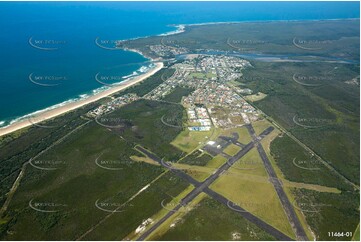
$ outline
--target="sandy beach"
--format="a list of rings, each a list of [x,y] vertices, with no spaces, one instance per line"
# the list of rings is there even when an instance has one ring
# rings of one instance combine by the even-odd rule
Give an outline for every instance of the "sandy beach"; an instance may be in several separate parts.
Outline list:
[[[155,67],[148,71],[148,72],[129,80],[125,81],[122,83],[84,99],[70,103],[60,107],[45,111],[36,115],[29,122],[29,119],[22,120],[0,129],[0,136],[4,135],[29,126],[35,123],[44,121],[55,117],[93,102],[110,95],[125,89],[142,81],[147,78],[151,76],[163,68],[163,62],[157,62]]]

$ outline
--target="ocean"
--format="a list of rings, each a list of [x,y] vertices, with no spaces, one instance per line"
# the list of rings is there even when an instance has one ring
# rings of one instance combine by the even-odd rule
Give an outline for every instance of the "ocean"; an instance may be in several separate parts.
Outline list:
[[[173,25],[216,22],[287,20],[307,20],[330,19],[359,18],[359,2],[0,2],[0,127],[5,126],[35,112],[86,97],[107,87],[96,81],[96,76],[108,84],[124,81],[127,77],[142,74],[149,66],[147,59],[137,53],[120,50],[110,50],[114,45],[114,41],[169,33],[177,29]],[[107,48],[101,48],[97,43]]]

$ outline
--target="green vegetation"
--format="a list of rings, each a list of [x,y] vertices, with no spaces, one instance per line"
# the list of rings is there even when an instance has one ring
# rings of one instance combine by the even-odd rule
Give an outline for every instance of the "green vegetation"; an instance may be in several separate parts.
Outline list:
[[[170,143],[179,149],[188,153],[190,153],[195,149],[201,144],[208,140],[211,135],[212,135],[213,131],[214,130],[208,131],[190,131],[187,129],[185,129],[176,137],[177,138]]]
[[[187,186],[186,182],[168,172],[157,180],[146,190],[137,197],[131,201],[129,208],[120,216],[111,216],[108,220],[83,239],[90,240],[101,240],[105,239],[110,240],[125,240],[130,232],[134,231],[145,219],[153,217],[157,212],[163,209],[162,202],[167,203],[173,199],[171,198],[179,195]]]
[[[191,176],[195,179],[199,181],[203,181],[208,177],[214,172],[216,168],[218,168],[226,162],[226,158],[220,155],[216,155],[218,156],[213,157],[213,159],[207,162],[207,164],[203,166],[193,165],[184,165],[184,163],[178,163],[173,165],[184,170],[187,174]]]
[[[171,145],[170,142],[175,139],[182,130],[184,108],[180,105],[148,100],[139,100],[123,107],[105,116],[106,119],[119,121],[123,127],[113,129],[113,132],[117,133],[130,142],[135,144],[139,144],[153,152],[160,157],[164,157],[169,160],[178,160],[182,154],[180,150]],[[168,124],[173,125],[177,127],[167,125],[162,122],[162,118]]]
[[[314,63],[310,62],[269,62],[251,61],[253,68],[246,69],[242,78],[238,81],[256,93],[261,92],[267,95],[265,98],[253,103],[287,129],[292,129],[291,132],[344,175],[355,183],[359,182],[359,126],[359,87],[346,82],[359,77],[359,65],[321,62]],[[308,61],[321,61],[326,57],[359,60],[359,20],[339,20],[337,21],[316,21],[249,23],[221,24],[194,26],[188,26],[184,33],[174,36],[144,38],[126,42],[122,45],[134,48],[138,48],[148,53],[148,45],[160,43],[160,40],[166,38],[167,43],[177,42],[179,46],[186,47],[195,52],[199,49],[215,49],[219,50],[271,54],[286,54],[298,59]],[[306,123],[315,125],[323,122],[323,127],[318,129],[306,129],[297,125],[292,121],[295,116],[306,119]],[[299,48],[294,44],[295,38],[304,43],[306,47],[315,49],[310,50]],[[301,83],[310,84],[315,86],[301,85],[294,80],[294,75],[301,79]],[[313,57],[302,57],[302,55],[308,55]]]
[[[153,237],[158,237],[168,231],[170,227],[173,223],[173,221],[176,221],[180,219],[191,210],[197,207],[200,201],[202,201],[206,196],[207,195],[202,193],[197,196],[189,203],[185,206],[183,206],[172,215],[165,221],[154,231],[144,240],[153,241]],[[169,202],[163,202],[164,206],[163,209],[153,216],[152,217],[153,221],[157,221],[160,219],[169,212],[169,210],[173,209],[180,203],[181,199],[191,192],[194,188],[191,184],[186,189],[175,197],[168,203]],[[134,240],[139,237],[128,236],[132,240]]]
[[[251,95],[244,96],[246,97],[244,98],[248,101],[252,102],[259,101],[265,98],[267,95],[263,93],[259,92],[258,93]]]
[[[199,150],[198,150],[196,151],[195,151],[189,155],[180,160],[179,163],[193,165],[201,166],[205,166],[213,157],[210,155],[206,153],[204,153]]]
[[[56,170],[50,171],[40,170],[28,165],[23,180],[14,197],[0,227],[1,238],[13,240],[50,240],[56,238],[72,240],[78,238],[108,215],[110,214],[94,206],[97,200],[107,205],[102,207],[111,211],[119,207],[126,212],[115,213],[84,238],[100,240],[98,239],[120,240],[137,227],[146,218],[157,212],[161,207],[160,202],[165,199],[170,199],[186,188],[187,184],[170,173],[158,179],[164,170],[160,167],[150,165],[146,163],[132,161],[129,157],[133,155],[140,155],[129,143],[107,129],[93,122],[84,128],[78,131],[77,135],[70,136],[63,142],[50,150],[38,159],[43,161],[50,160],[63,161],[61,166]],[[32,210],[27,203],[32,200],[36,203],[54,203],[64,204],[58,212],[52,213],[44,213]],[[135,199],[128,200],[153,180],[154,182],[149,188],[139,194]],[[108,168],[115,168],[118,170],[110,170],[97,166],[96,159]],[[105,161],[114,161],[109,164]]]
[[[182,99],[184,96],[188,96],[190,93],[194,91],[194,89],[191,89],[177,86],[171,93],[166,96],[165,96],[163,100],[166,101],[171,102],[180,103]]]
[[[148,45],[157,45],[162,41],[168,43],[178,43],[172,46],[186,47],[195,53],[200,49],[209,50],[237,51],[243,53],[287,54],[316,56],[325,57],[337,57],[350,59],[359,61],[359,34],[360,24],[358,20],[334,20],[332,21],[300,21],[294,22],[280,21],[274,22],[218,24],[193,26],[187,26],[186,31],[178,35],[158,36],[127,41],[120,46],[139,49],[151,56],[157,57],[149,49]],[[307,48],[315,48],[309,50],[296,47],[293,41],[302,45]]]
[[[357,227],[357,228],[354,233],[353,236],[352,240],[355,241],[360,241],[360,223]]]
[[[124,202],[162,172],[161,168],[141,163],[130,162],[129,156],[137,153],[132,147],[115,135],[94,122],[78,132],[76,136],[71,136],[64,142],[54,147],[38,159],[42,161],[62,161],[63,166],[51,171],[41,170],[28,165],[23,179],[20,186],[16,192],[5,216],[10,222],[1,226],[2,238],[13,240],[29,239],[42,240],[60,238],[74,240],[93,225],[100,221],[107,213],[96,208],[94,204],[98,199],[120,204]],[[32,200],[36,203],[58,203],[63,204],[58,212],[52,213],[45,213],[36,211],[30,208],[28,203]],[[101,160],[114,160],[120,170],[115,171],[102,168],[96,165],[96,160],[99,156]],[[52,207],[40,207],[41,209],[52,210]],[[12,233],[5,233],[8,229]],[[117,149],[110,148],[117,147]]]
[[[2,136],[0,139],[0,178],[1,182],[0,189],[0,205],[2,205],[6,198],[6,194],[9,190],[17,177],[19,173],[21,166],[30,159],[56,141],[61,138],[80,125],[86,122],[86,119],[81,118],[81,116],[86,114],[89,110],[93,109],[103,103],[109,101],[109,99],[105,98],[103,99],[53,119],[42,122],[41,125],[55,127],[53,128],[42,128],[34,125],[8,135]],[[135,93],[142,96],[163,82],[163,80],[171,76],[175,70],[169,68],[165,68],[140,83],[114,95],[116,97],[120,96],[127,93]]]
[[[17,177],[23,164],[46,148],[50,145],[70,132],[80,125],[88,121],[79,117],[84,114],[89,110],[99,104],[99,102],[95,103],[91,104],[53,119],[40,123],[41,126],[55,127],[53,128],[44,128],[34,125],[27,128],[5,136],[1,137],[0,144],[0,203],[1,207],[6,198],[6,194],[9,190]]]
[[[233,156],[242,149],[240,147],[233,144],[230,144],[230,145],[226,147],[223,151],[225,153],[231,156]]]
[[[264,119],[263,119],[252,123],[252,125],[255,131],[256,135],[260,135],[264,130],[271,126],[272,126],[271,123]]]
[[[246,176],[251,172],[249,171],[244,174],[241,170],[237,170],[237,174],[221,176],[209,187],[212,189],[253,214],[289,236],[293,239],[294,235],[292,229],[284,212],[281,204],[272,184],[268,182],[267,176]],[[256,170],[255,174],[259,173]]]
[[[214,157],[200,150],[207,140],[215,140],[218,135],[232,136],[235,131],[239,136],[239,142],[247,145],[252,139],[245,127],[224,130],[216,129],[205,132],[191,132],[185,127],[187,123],[185,109],[180,103],[183,97],[189,95],[194,89],[177,87],[161,101],[141,99],[94,120],[83,118],[87,111],[109,100],[104,99],[43,123],[54,128],[30,127],[0,138],[0,205],[11,198],[8,208],[0,218],[0,240],[122,240],[137,237],[136,230],[146,218],[159,219],[167,212],[161,205],[177,201],[193,188],[189,184],[142,155],[133,147],[140,145],[162,158],[173,162],[175,166],[201,182],[227,160],[221,155]],[[359,64],[349,63],[325,62],[326,58],[339,58],[359,61],[359,20],[338,21],[329,21],[246,23],[188,26],[186,32],[173,36],[144,38],[123,42],[124,46],[139,49],[150,56],[149,45],[159,44],[161,38],[179,43],[195,53],[200,49],[214,49],[228,51],[284,55],[305,62],[251,61],[251,66],[242,71],[242,77],[230,83],[234,86],[251,89],[260,95],[247,96],[254,106],[263,111],[265,119],[252,123],[257,135],[271,125],[268,120],[273,119],[352,182],[359,184],[360,155],[359,126],[360,117],[359,104]],[[318,240],[359,240],[359,192],[337,176],[294,140],[279,130],[275,130],[261,142],[295,209],[305,230],[310,228]],[[202,194],[191,204],[192,210],[172,216],[151,238],[162,240],[274,240],[272,237],[228,208]],[[268,178],[258,151],[254,148],[212,184],[211,188],[293,238],[293,232],[276,193]],[[113,96],[117,97],[130,92],[142,97],[173,75],[174,69],[164,68],[144,81]],[[228,118],[230,110],[222,107],[214,107],[212,115],[217,118]],[[16,191],[8,193],[23,166],[24,174]],[[199,79],[216,77],[211,73],[192,73],[188,78]],[[241,148],[232,144],[223,151],[230,155],[236,154]],[[349,238],[330,236],[329,232],[353,232]],[[297,47],[294,43],[298,37],[309,48],[323,46],[312,50]],[[244,124],[236,117],[232,117],[237,124]],[[38,209],[56,211],[42,212]],[[112,213],[116,209],[123,211]]]
[[[169,229],[165,234],[160,237],[154,236],[153,240],[171,241],[178,240],[236,240],[247,240],[251,241],[256,240],[275,240],[273,237],[246,220],[239,215],[223,205],[209,198],[206,198],[196,207],[179,220],[175,222],[175,226]]]
[[[229,136],[231,137],[232,135],[232,133],[236,132],[238,135],[239,136],[238,141],[243,144],[247,144],[252,141],[252,139],[246,127],[238,127],[240,128],[235,128],[224,130],[222,131],[222,135]]]
[[[262,76],[266,79],[247,81],[258,87],[269,95],[265,98],[253,104],[259,108],[293,134],[331,164],[336,169],[349,179],[356,183],[359,182],[359,141],[359,88],[355,88],[351,85],[343,82],[359,74],[357,70],[353,65],[327,64],[321,64],[316,65],[303,63],[302,64],[268,63],[254,63],[254,68],[249,69],[249,73],[254,73]],[[293,73],[304,73],[301,75],[308,76],[319,77],[317,81],[324,84],[318,87],[309,87],[298,84],[292,79]],[[324,80],[321,77],[325,77],[328,71],[333,71],[332,79]],[[297,120],[301,120],[301,126],[297,124]],[[306,128],[303,125],[316,128]],[[331,96],[327,93],[335,93]],[[248,73],[244,76],[251,76]]]
[[[293,140],[287,136],[283,136],[275,139],[271,144],[271,151],[275,161],[277,165],[281,170],[286,179],[291,181],[304,183],[308,183],[327,186],[332,187],[336,187],[343,190],[347,189],[351,189],[349,185],[346,184],[339,179],[327,168],[315,158],[313,157],[307,152],[299,145]]]
[[[230,170],[233,171],[240,171],[242,175],[243,174],[249,174],[267,177],[267,174],[265,169],[264,168],[263,162],[256,148],[252,148],[249,152],[240,159],[237,161],[235,163],[231,168]]]
[[[294,189],[293,192],[296,197],[296,201],[294,204],[297,209],[302,210],[306,218],[307,222],[315,233],[316,235],[316,240],[351,240],[353,233],[356,229],[359,223],[359,193],[345,192],[340,194],[328,193],[323,193],[302,189]],[[348,237],[344,235],[343,237],[329,236],[329,232],[352,232],[352,235]]]
[[[200,79],[210,78],[217,77],[217,75],[209,72],[207,73],[200,72],[196,73],[191,73],[189,76],[189,78]]]

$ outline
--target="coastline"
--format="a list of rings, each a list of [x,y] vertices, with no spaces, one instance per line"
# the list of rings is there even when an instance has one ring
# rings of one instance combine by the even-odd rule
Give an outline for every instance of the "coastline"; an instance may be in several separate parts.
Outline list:
[[[360,20],[360,18],[336,18],[334,19],[304,19],[284,20],[245,20],[241,21],[215,22],[191,23],[193,24],[180,24],[174,25],[177,27],[182,26],[183,28],[183,32],[185,31],[185,27],[190,26],[198,26],[211,25],[230,24],[252,23],[264,23],[283,22],[309,22],[328,21],[341,21],[348,20],[346,21],[356,20]]]
[[[17,120],[16,119],[8,125],[0,128],[0,136],[2,136],[26,127],[55,117],[78,108],[125,89],[144,80],[154,74],[162,68],[164,64],[161,62],[161,58],[153,59],[136,49],[126,48],[122,48],[123,50],[137,53],[150,60],[149,62],[155,63],[156,67],[143,74],[127,79],[115,86],[96,93],[92,95],[84,94],[79,96],[87,96],[78,100],[71,99],[42,110],[37,111],[23,116]],[[186,32],[186,27],[210,25],[234,24],[251,23],[289,22],[302,22],[306,21],[310,22],[317,21],[342,21],[359,20],[359,18],[339,18],[335,19],[307,19],[285,20],[256,20],[246,21],[248,20],[240,21],[216,22],[209,22],[185,24],[175,24],[169,25],[177,29],[165,33],[149,36],[137,37],[118,41],[127,41],[156,36],[160,37],[174,35]],[[29,121],[32,117],[41,121],[34,121],[36,120]]]
[[[147,72],[138,76],[130,77],[117,85],[108,89],[91,94],[83,94],[79,96],[85,96],[85,98],[78,99],[70,99],[41,110],[36,111],[32,113],[27,114],[12,121],[8,125],[1,127],[1,125],[6,121],[0,121],[0,137],[18,130],[55,117],[65,113],[76,109],[110,95],[125,89],[133,85],[138,83],[151,76],[163,68],[164,64],[161,62],[161,58],[154,59],[145,55],[145,54],[138,50],[134,49],[123,48],[124,51],[134,52],[148,59],[150,63],[154,63],[156,67],[151,69]],[[157,36],[165,36],[177,34],[181,33],[185,31],[184,25],[173,25],[176,29],[168,32],[156,35]],[[118,41],[126,41],[133,40],[141,38],[147,38],[152,36],[144,36]]]
[[[173,30],[164,33],[152,35],[142,36],[130,38],[129,39],[117,40],[120,42],[126,41],[130,41],[140,39],[152,37],[157,36],[166,36],[173,35],[185,32],[185,24],[177,24],[173,25],[168,25],[177,29]],[[136,50],[135,52],[137,52]]]
[[[126,80],[115,86],[95,94],[84,99],[68,103],[62,106],[57,107],[53,109],[44,111],[34,115],[34,120],[30,121],[30,119],[26,119],[15,122],[11,124],[0,129],[0,136],[2,136],[13,132],[40,122],[53,118],[91,103],[113,94],[120,91],[132,86],[140,82],[153,75],[161,69],[162,69],[164,65],[163,62],[156,62],[155,64],[156,66],[145,73],[135,77]]]

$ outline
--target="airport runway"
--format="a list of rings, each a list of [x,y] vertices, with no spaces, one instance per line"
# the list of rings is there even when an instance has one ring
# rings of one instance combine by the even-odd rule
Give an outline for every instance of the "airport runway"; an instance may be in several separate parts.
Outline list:
[[[141,241],[145,239],[163,223],[183,206],[187,206],[190,202],[202,192],[204,192],[214,199],[218,201],[239,214],[246,219],[264,230],[279,240],[292,240],[292,239],[278,230],[239,206],[207,187],[216,180],[222,173],[227,171],[233,164],[252,149],[258,142],[260,140],[267,135],[275,128],[269,126],[259,137],[259,138],[249,143],[241,150],[227,161],[203,182],[199,182],[187,174],[180,170],[173,168],[170,163],[165,162],[154,154],[140,146],[137,147],[139,150],[169,170],[196,187],[182,199],[180,203],[140,236],[137,240]],[[229,207],[231,203],[233,207]]]
[[[275,189],[280,201],[289,221],[294,232],[298,240],[308,240],[307,236],[294,210],[294,208],[290,202],[283,188],[282,184],[278,178],[260,142],[256,146],[262,160],[265,168],[270,179],[269,180],[273,185]],[[258,139],[253,128],[252,125],[246,125],[246,126],[254,141]]]

